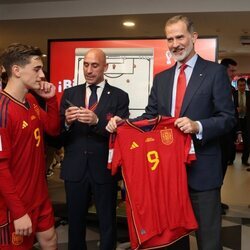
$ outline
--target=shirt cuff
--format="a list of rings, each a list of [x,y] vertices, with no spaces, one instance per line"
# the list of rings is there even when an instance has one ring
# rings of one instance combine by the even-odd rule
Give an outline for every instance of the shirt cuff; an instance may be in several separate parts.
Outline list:
[[[200,121],[196,121],[198,125],[199,129],[199,131],[196,135],[196,137],[198,140],[202,140],[203,136],[202,134],[203,130],[203,129],[202,125]]]
[[[69,131],[70,127],[70,125],[67,125],[65,121],[64,127],[65,125],[65,130],[68,131]]]

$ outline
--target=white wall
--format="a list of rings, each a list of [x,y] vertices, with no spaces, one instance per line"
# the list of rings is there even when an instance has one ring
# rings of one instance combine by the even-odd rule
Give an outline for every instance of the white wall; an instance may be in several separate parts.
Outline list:
[[[124,1],[116,0],[73,0],[69,1],[42,2],[34,3],[10,4],[0,4],[0,20],[43,18],[71,17],[115,15],[130,14],[162,13],[209,12],[250,11],[250,1],[246,0],[209,0],[205,1],[197,0],[176,0],[172,1],[164,0],[122,0]]]
[[[244,73],[249,74],[250,74],[250,56],[246,56],[243,55],[241,56],[236,57],[238,56],[231,57],[238,62],[237,70],[237,73],[244,74]],[[250,50],[250,45],[249,48]]]

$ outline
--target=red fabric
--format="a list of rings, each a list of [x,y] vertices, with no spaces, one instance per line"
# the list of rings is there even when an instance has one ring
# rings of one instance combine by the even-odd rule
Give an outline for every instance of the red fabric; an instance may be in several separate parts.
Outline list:
[[[164,246],[168,245],[197,228],[197,223],[192,208],[189,196],[188,189],[186,171],[186,165],[196,158],[193,150],[191,138],[189,135],[183,133],[174,126],[175,118],[160,117],[155,120],[147,120],[131,123],[127,122],[118,127],[113,152],[113,157],[109,165],[114,175],[120,166],[122,166],[122,171],[127,193],[126,207],[131,245],[131,249],[144,249]]]
[[[32,229],[33,231],[31,235],[27,236],[18,236],[19,241],[15,240],[16,238],[15,231],[13,221],[10,225],[9,230],[10,239],[8,244],[4,243],[0,244],[0,250],[23,250],[34,249],[31,247],[35,244],[34,243],[36,232],[43,232],[53,227],[54,225],[54,216],[53,209],[51,203],[49,199],[46,199],[41,205],[37,207],[29,213],[29,215],[32,221]]]
[[[48,196],[47,185],[45,175],[44,135],[43,132],[44,131],[51,135],[57,135],[59,132],[59,115],[56,97],[52,98],[47,101],[47,113],[40,108],[36,100],[32,95],[28,94],[26,98],[30,108],[26,107],[3,91],[0,95],[0,104],[1,108],[0,117],[0,137],[1,141],[0,154],[0,224],[4,224],[7,220],[6,215],[8,209],[11,220],[19,218],[41,204]]]
[[[183,100],[186,89],[186,84],[187,86],[186,79],[185,71],[184,71],[187,66],[186,64],[182,64],[180,68],[180,71],[177,82],[176,96],[175,111],[175,117],[179,117]]]

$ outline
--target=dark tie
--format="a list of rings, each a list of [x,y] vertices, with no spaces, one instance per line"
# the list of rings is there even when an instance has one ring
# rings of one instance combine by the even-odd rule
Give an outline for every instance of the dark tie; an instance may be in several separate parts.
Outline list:
[[[90,85],[89,87],[91,91],[91,94],[89,100],[89,105],[88,105],[90,110],[94,111],[96,108],[98,102],[97,91],[98,86],[97,86],[94,84]]]
[[[184,71],[187,66],[188,65],[184,64],[180,66],[180,71],[177,82],[176,96],[175,109],[175,117],[179,117],[181,109],[184,96],[186,88],[186,78],[185,71]]]

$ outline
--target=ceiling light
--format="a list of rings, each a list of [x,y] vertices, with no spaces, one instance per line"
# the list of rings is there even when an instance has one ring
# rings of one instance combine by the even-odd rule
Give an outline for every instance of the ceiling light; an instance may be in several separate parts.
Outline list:
[[[127,27],[134,27],[135,25],[136,24],[132,21],[127,21],[123,22],[123,25]]]

